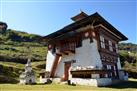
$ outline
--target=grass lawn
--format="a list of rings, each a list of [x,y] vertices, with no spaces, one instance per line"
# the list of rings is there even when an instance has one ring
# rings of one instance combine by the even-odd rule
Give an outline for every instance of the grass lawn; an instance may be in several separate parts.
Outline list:
[[[11,84],[0,84],[0,91],[137,91],[137,80],[131,79],[129,80],[131,81],[127,81],[120,83],[119,84],[107,87],[99,87],[83,86],[74,86],[64,85],[56,84],[40,85],[27,85]]]

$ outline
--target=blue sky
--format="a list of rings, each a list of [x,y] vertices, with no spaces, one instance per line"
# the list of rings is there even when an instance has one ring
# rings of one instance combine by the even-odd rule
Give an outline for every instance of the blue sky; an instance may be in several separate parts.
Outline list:
[[[30,33],[39,34],[44,36],[51,33],[56,31],[73,22],[70,18],[80,12],[80,9],[87,13],[89,15],[94,13],[97,12],[101,15],[109,22],[121,32],[129,38],[128,42],[136,43],[137,45],[137,19],[136,15],[137,13],[136,9],[137,1],[133,0],[114,0],[116,1],[110,0],[83,0],[0,0],[0,21],[3,21],[7,23],[10,29],[15,29],[20,31],[24,31]]]

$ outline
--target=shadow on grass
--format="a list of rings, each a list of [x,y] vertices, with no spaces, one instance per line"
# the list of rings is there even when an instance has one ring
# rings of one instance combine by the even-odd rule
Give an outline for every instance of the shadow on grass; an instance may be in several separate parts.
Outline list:
[[[17,84],[19,81],[16,79],[15,78],[3,75],[0,74],[0,84],[6,84],[10,83],[13,84]]]
[[[121,89],[132,88],[137,88],[137,81],[124,81],[122,82],[108,86],[106,87],[111,88]]]

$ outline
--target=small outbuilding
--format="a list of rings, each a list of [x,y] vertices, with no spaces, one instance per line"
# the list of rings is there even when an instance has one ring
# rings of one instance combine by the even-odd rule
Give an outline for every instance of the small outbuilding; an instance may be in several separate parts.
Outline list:
[[[20,84],[32,84],[36,83],[35,80],[35,75],[33,71],[32,72],[31,64],[31,60],[29,58],[28,61],[26,65],[25,66],[25,72],[22,72],[21,76],[20,74]]]

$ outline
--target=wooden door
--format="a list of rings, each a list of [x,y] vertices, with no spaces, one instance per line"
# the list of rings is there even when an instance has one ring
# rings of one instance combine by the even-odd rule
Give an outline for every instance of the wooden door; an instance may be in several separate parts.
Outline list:
[[[65,62],[64,69],[64,81],[67,81],[69,76],[69,70],[71,66],[71,62]]]

